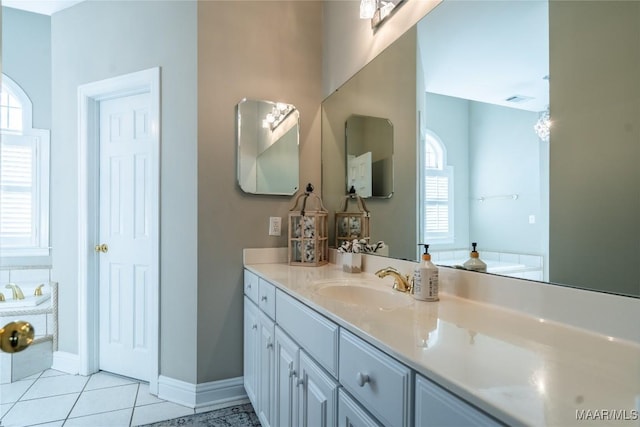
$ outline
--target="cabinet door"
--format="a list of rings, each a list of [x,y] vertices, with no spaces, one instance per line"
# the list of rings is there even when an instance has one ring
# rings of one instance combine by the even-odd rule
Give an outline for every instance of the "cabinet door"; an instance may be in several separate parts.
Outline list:
[[[298,414],[299,421],[298,425],[304,427],[328,427],[337,425],[337,401],[338,385],[336,381],[322,370],[305,352],[301,350],[299,367],[300,369],[300,374],[298,378]]]
[[[431,426],[444,427],[457,427],[472,426],[497,427],[502,425],[497,421],[429,380],[423,377],[416,375],[416,382],[415,393],[416,397],[415,406],[415,425],[427,427]]]
[[[243,341],[244,345],[243,354],[244,376],[243,374],[244,385],[247,395],[256,411],[258,411],[258,402],[257,398],[258,382],[258,346],[259,342],[258,327],[258,308],[245,295],[244,300],[244,334]]]
[[[299,346],[276,325],[275,332],[275,354],[274,395],[272,425],[280,427],[293,427],[297,425],[297,398],[296,387],[299,368]]]
[[[258,416],[263,427],[267,427],[271,425],[273,386],[274,360],[274,323],[267,315],[260,311],[258,317],[259,342],[258,393]]]
[[[375,420],[375,418],[362,408],[356,401],[351,398],[345,390],[342,387],[339,391],[338,418],[338,427],[382,427],[382,425]]]

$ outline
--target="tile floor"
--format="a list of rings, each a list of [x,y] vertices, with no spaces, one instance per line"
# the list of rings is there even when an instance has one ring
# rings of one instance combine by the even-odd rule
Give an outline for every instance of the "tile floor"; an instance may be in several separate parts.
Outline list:
[[[0,385],[0,427],[23,426],[57,427],[64,426],[108,427],[133,426],[166,420],[194,413],[194,409],[159,399],[149,393],[148,384],[131,379],[103,372],[99,372],[90,376],[70,375],[51,369],[13,383]],[[212,408],[203,408],[196,411],[203,412]]]

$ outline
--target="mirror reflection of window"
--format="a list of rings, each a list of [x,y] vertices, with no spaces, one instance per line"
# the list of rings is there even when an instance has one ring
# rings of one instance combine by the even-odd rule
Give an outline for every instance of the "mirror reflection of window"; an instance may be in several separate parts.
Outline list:
[[[433,243],[452,243],[454,239],[453,230],[454,206],[453,187],[453,167],[447,165],[445,145],[435,133],[427,131],[421,139],[421,152],[420,179],[421,185],[420,216],[421,223],[420,230],[420,238],[422,242]]]

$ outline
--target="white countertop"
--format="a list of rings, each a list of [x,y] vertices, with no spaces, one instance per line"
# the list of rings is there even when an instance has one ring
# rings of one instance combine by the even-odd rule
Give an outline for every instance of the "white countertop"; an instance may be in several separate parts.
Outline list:
[[[625,426],[640,426],[636,411],[640,405],[640,346],[634,343],[600,335],[561,324],[543,320],[495,306],[441,293],[439,302],[418,302],[408,295],[399,295],[400,299],[406,298],[406,304],[394,309],[367,308],[334,300],[318,293],[322,281],[367,279],[377,288],[388,290],[394,281],[391,276],[381,279],[369,273],[353,274],[344,273],[339,266],[331,264],[320,267],[291,267],[286,264],[250,264],[245,267],[418,372],[509,425],[572,426],[606,425]],[[610,422],[602,410],[616,410],[623,419]],[[590,417],[586,420],[577,420],[577,410],[585,410]]]

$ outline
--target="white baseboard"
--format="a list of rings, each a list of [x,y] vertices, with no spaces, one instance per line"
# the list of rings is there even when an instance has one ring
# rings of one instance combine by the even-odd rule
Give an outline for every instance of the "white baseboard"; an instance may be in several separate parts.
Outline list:
[[[225,404],[248,399],[243,385],[243,377],[239,377],[199,384],[193,384],[161,375],[158,380],[158,398],[196,409],[204,407],[215,406],[221,407]]]
[[[79,356],[76,354],[66,352],[58,351],[53,352],[53,362],[51,368],[59,371],[75,375],[79,373],[80,361]]]

